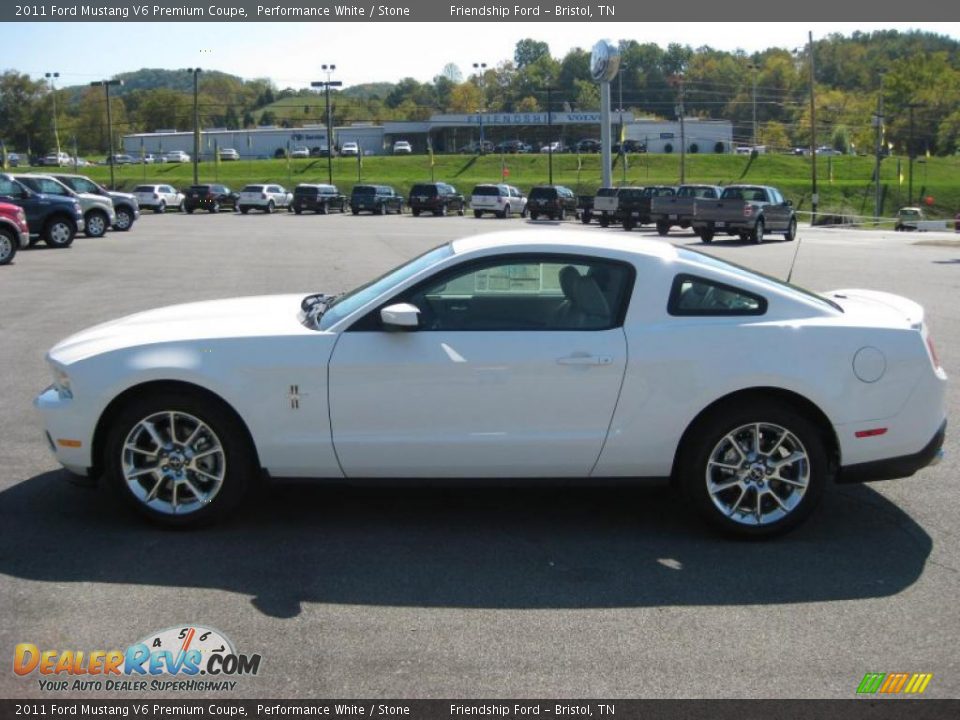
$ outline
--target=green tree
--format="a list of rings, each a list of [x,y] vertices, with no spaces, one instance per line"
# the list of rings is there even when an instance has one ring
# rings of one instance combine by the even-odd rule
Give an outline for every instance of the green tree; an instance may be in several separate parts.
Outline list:
[[[548,43],[528,38],[519,40],[515,46],[514,61],[518,71],[544,57],[550,55]]]

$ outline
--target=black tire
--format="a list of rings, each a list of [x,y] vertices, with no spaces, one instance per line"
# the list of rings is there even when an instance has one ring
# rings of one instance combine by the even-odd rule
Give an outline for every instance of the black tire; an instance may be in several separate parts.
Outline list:
[[[325,202],[320,204],[319,213],[323,215],[327,215],[329,212],[328,204]]]
[[[109,218],[103,211],[93,210],[86,215],[84,226],[84,233],[87,237],[96,238],[104,237],[109,226]]]
[[[797,222],[795,217],[789,221],[787,232],[784,235],[784,239],[789,242],[794,240],[796,238],[797,230]]]
[[[135,221],[133,212],[128,207],[118,207],[116,210],[116,221],[113,226],[113,230],[124,232],[129,231],[132,227]]]
[[[56,248],[65,248],[71,246],[76,234],[76,226],[71,220],[64,216],[56,216],[47,221],[42,233],[44,241],[49,247]]]
[[[422,212],[418,209],[412,209],[411,212],[414,217],[419,217],[419,216],[421,213]]]
[[[247,214],[249,211],[249,207],[245,206],[239,206],[239,210],[241,214]]]
[[[606,214],[602,214],[599,219],[599,225],[603,228],[609,227],[610,219]]]
[[[709,228],[704,228],[698,231],[698,235],[703,243],[711,243],[714,237],[714,231]]]
[[[210,207],[209,212],[213,214],[218,214],[220,211],[220,203],[218,202],[214,202],[212,206]]]
[[[560,221],[565,221],[566,219],[566,212],[565,208],[561,208],[558,213],[557,216],[557,220]]]
[[[538,219],[539,215],[536,211],[532,211],[531,210],[530,215],[531,220],[535,221]]]
[[[473,210],[473,213],[474,217],[478,219],[482,217],[483,213],[479,210]]]
[[[299,206],[294,206],[293,211],[296,215],[298,215],[302,214],[302,208]]]
[[[447,205],[443,204],[436,212],[435,210],[435,215],[438,216],[446,216],[448,211]]]
[[[465,215],[466,210],[465,209],[465,205],[461,204],[457,212],[457,215],[461,217]]]
[[[582,224],[590,224],[592,217],[591,213],[585,210],[581,215],[581,220]]]
[[[819,427],[805,414],[786,402],[771,400],[758,396],[749,399],[720,406],[699,418],[685,434],[677,456],[677,478],[686,499],[695,510],[714,527],[726,533],[742,537],[768,537],[788,531],[804,520],[816,506],[834,472],[826,450],[825,435],[830,429]],[[741,515],[735,507],[729,514],[716,505],[707,486],[707,472],[719,483],[737,478],[733,473],[709,465],[711,456],[719,454],[726,437],[743,428],[745,438],[750,442],[752,427],[758,424],[762,427],[760,448],[770,451],[779,436],[772,426],[787,430],[805,452],[805,459],[788,465],[787,474],[802,475],[804,463],[809,477],[799,497],[786,514],[765,524],[750,524],[741,516],[743,523],[734,518],[734,514]],[[735,460],[719,459],[742,467],[740,481],[749,485],[729,488],[747,508],[755,508],[759,494],[761,513],[776,501],[764,497],[774,490],[789,506],[793,493],[802,489],[770,477],[762,453],[753,460],[741,450]],[[717,496],[720,505],[727,499],[732,507],[737,501],[720,491]],[[782,460],[785,442],[779,451],[768,453],[771,458]]]
[[[506,204],[500,216],[504,219],[510,219],[512,216],[512,210],[509,204]]]
[[[662,221],[658,221],[656,224],[657,233],[661,236],[667,236],[669,233],[671,227],[669,223]]]
[[[185,207],[185,210],[186,214],[193,214],[195,209],[196,208],[190,207]]]
[[[174,527],[183,527],[207,524],[222,518],[238,506],[257,479],[257,462],[246,428],[231,410],[220,401],[178,390],[146,395],[131,400],[114,418],[108,431],[102,462],[108,484],[121,498],[142,515],[159,524]],[[124,447],[131,432],[142,420],[166,411],[188,414],[205,424],[219,441],[226,470],[221,487],[209,502],[194,511],[175,515],[167,514],[146,505],[135,496],[123,474]],[[170,486],[170,480],[166,478],[160,481],[160,497]],[[170,437],[161,426],[156,430],[166,441]],[[184,469],[185,476],[190,480],[190,469]],[[198,483],[198,476],[194,475],[192,479]]]
[[[9,264],[15,256],[18,248],[19,238],[15,234],[4,228],[0,228],[0,266]]]
[[[757,219],[757,222],[749,236],[750,241],[756,244],[762,244],[765,231],[765,224],[762,217]]]
[[[275,211],[276,207],[274,202],[273,200],[269,200],[267,205],[265,209],[266,214],[271,214]]]
[[[355,208],[351,208],[351,211],[352,215],[356,215],[355,216],[359,214],[359,210]]]
[[[526,206],[525,205],[521,211],[520,216],[520,217],[524,219],[527,218],[528,214],[528,210]]]
[[[635,226],[635,220],[630,217],[625,217],[622,222],[622,226],[623,230],[630,232]]]
[[[162,214],[166,212],[167,205],[165,201],[161,201],[154,209],[155,214]]]

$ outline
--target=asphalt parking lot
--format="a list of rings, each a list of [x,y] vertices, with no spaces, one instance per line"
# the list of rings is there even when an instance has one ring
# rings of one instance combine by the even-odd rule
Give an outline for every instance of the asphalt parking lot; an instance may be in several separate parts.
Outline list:
[[[91,324],[152,307],[202,299],[278,292],[343,291],[434,245],[456,237],[511,227],[548,231],[558,224],[464,218],[279,215],[146,215],[129,233],[110,233],[103,239],[78,238],[70,250],[32,249],[0,269],[0,362],[5,369],[0,397],[0,651],[9,659],[17,642],[61,649],[120,649],[158,629],[196,623],[223,630],[240,651],[264,656],[259,676],[242,679],[232,695],[243,697],[851,697],[865,672],[933,672],[926,696],[960,696],[960,556],[957,433],[948,433],[946,461],[907,480],[832,489],[811,521],[783,539],[762,543],[733,542],[712,536],[666,489],[408,489],[271,486],[230,523],[197,532],[163,532],[126,513],[103,489],[69,484],[46,449],[31,401],[50,380],[42,355],[56,341]],[[866,286],[902,294],[924,303],[941,360],[954,379],[960,374],[960,235],[802,229],[793,281],[816,290]],[[782,278],[788,271],[797,243],[714,242],[707,251]],[[28,680],[0,671],[0,697],[57,697],[40,692],[35,674]],[[675,232],[670,242],[704,248],[693,234]],[[956,388],[950,394],[951,419],[959,416]],[[138,697],[107,691],[72,696]],[[568,221],[579,232],[623,233],[586,227]],[[657,237],[647,228],[632,235]]]

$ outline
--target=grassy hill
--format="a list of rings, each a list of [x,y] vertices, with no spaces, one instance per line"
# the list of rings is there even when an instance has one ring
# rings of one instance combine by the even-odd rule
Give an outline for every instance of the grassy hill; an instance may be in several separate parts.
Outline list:
[[[811,158],[777,155],[761,155],[754,158],[731,155],[687,155],[686,181],[716,183],[748,182],[775,185],[802,210],[810,210]],[[821,212],[844,212],[857,215],[873,215],[873,158],[845,156],[818,159],[818,180]],[[250,182],[274,181],[291,187],[299,182],[327,182],[327,160],[323,159],[267,160],[200,164],[200,181],[221,181],[235,188]],[[422,156],[364,158],[361,170],[355,158],[333,158],[334,182],[345,192],[358,182],[358,168],[363,182],[389,184],[405,194],[413,183],[431,180],[430,158]],[[914,204],[918,195],[934,197],[930,213],[951,218],[960,211],[960,157],[922,159],[914,164]],[[500,181],[501,156],[437,155],[432,169],[434,178],[452,183],[466,195],[475,183]],[[579,194],[593,193],[600,183],[600,159],[598,155],[581,156],[579,170],[577,155],[559,154],[553,156],[554,182],[570,187]],[[679,181],[679,155],[650,154],[629,156],[625,185],[674,184]],[[181,187],[192,183],[192,165],[118,166],[116,174],[118,187],[128,189],[141,182],[165,182]],[[502,164],[509,171],[505,181],[525,189],[548,181],[548,155],[503,156]],[[884,190],[883,214],[888,216],[907,203],[907,159],[901,157],[902,185],[898,176],[898,158],[885,158],[880,172]],[[90,176],[105,183],[109,180],[109,169],[105,167],[88,168]],[[613,170],[614,184],[623,184],[623,169],[618,163]]]

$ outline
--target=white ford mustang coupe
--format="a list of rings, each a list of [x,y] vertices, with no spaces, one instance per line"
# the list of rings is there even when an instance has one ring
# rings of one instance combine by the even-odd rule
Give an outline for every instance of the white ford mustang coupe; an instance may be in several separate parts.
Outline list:
[[[901,297],[862,289],[812,293],[708,256],[659,242],[567,231],[513,231],[463,239],[439,246],[346,295],[268,296],[195,303],[144,312],[88,329],[59,343],[47,354],[55,382],[36,399],[53,453],[72,472],[104,477],[139,511],[163,524],[184,525],[213,520],[233,509],[260,477],[366,480],[377,478],[583,478],[598,484],[610,478],[670,478],[682,488],[690,505],[720,529],[743,535],[770,535],[790,529],[810,514],[827,483],[906,477],[939,459],[945,433],[945,379],[918,304]]]

